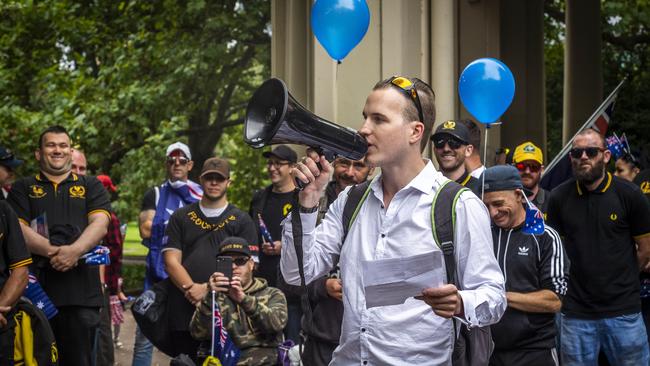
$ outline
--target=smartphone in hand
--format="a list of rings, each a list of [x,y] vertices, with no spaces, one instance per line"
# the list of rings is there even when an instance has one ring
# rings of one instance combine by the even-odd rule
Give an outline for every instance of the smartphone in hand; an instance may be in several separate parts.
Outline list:
[[[230,280],[231,282],[233,273],[232,272],[232,257],[226,256],[219,256],[215,259],[217,259],[217,263],[216,272],[220,272],[221,273]]]

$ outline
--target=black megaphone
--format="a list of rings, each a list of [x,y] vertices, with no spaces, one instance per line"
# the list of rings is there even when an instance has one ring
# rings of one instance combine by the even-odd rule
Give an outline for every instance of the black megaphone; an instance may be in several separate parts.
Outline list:
[[[289,93],[285,83],[277,78],[271,78],[263,83],[255,92],[248,104],[244,127],[244,139],[246,143],[255,148],[261,148],[268,145],[279,144],[296,144],[310,146],[331,161],[338,155],[353,160],[361,160],[367,152],[367,144],[366,139],[351,128],[338,125],[317,116],[304,107]]]

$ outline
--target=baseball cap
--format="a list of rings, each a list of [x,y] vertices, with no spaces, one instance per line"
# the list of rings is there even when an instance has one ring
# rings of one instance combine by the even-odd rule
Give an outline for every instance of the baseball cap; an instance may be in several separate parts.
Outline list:
[[[266,158],[273,156],[278,158],[282,160],[288,161],[295,164],[297,161],[297,155],[295,151],[285,145],[277,145],[272,151],[268,152],[268,151],[263,153],[262,156]]]
[[[448,120],[442,124],[437,127],[434,134],[430,138],[432,141],[442,134],[447,134],[455,137],[460,140],[465,144],[469,144],[469,131],[467,127],[462,123],[457,122],[452,120]]]
[[[98,175],[97,178],[107,190],[114,192],[116,192],[117,188],[113,183],[109,175]]]
[[[170,156],[172,152],[178,150],[182,151],[187,158],[191,160],[192,158],[189,147],[185,144],[181,142],[175,142],[167,147],[166,154],[166,156]]]
[[[213,157],[206,160],[203,165],[200,176],[201,177],[211,173],[216,173],[220,175],[225,178],[230,178],[229,162],[225,160],[220,158]]]
[[[539,164],[543,164],[543,154],[541,149],[531,142],[527,141],[517,146],[514,152],[513,157],[513,163],[517,163],[528,160],[532,160],[538,162]]]
[[[223,255],[227,253],[234,253],[243,254],[249,257],[251,256],[251,252],[247,240],[240,237],[227,237],[222,241],[220,246],[218,256]]]
[[[0,165],[7,167],[12,169],[17,167],[23,163],[23,161],[16,158],[13,152],[9,149],[4,147],[5,146],[0,146]]]
[[[520,175],[517,169],[510,165],[498,165],[485,169],[478,182],[482,182],[484,192],[489,192],[522,189],[528,197],[532,192],[524,187],[521,181]]]

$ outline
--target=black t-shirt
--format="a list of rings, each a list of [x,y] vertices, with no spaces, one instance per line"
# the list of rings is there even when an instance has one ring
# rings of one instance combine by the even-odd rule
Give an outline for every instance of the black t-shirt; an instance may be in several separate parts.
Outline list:
[[[540,187],[539,188],[538,192],[532,202],[544,215],[545,219],[547,216],[549,199],[550,197],[550,192]]]
[[[635,238],[650,235],[650,206],[647,200],[643,199],[639,188],[632,183],[615,177],[608,172],[602,183],[592,193],[572,179],[558,186],[551,194],[548,210],[548,224],[557,230],[563,238],[565,248],[571,262],[569,286],[563,304],[562,312],[574,317],[596,319],[631,314],[640,311],[639,284],[638,278],[639,272],[635,242]]]
[[[8,200],[20,220],[29,226],[31,221],[45,213],[48,226],[68,224],[79,228],[82,232],[88,224],[88,216],[97,213],[104,213],[110,219],[110,207],[109,196],[100,181],[90,176],[78,176],[71,172],[66,179],[58,184],[51,183],[45,175],[39,174],[33,177],[23,178],[14,184],[10,193]],[[61,272],[54,270],[49,264],[49,259],[35,255],[39,263],[45,263],[43,270],[38,272],[39,281],[55,306],[102,306],[102,296],[98,266],[91,266],[81,263],[69,271]]]
[[[205,283],[211,274],[216,271],[216,259],[221,241],[230,236],[244,237],[250,244],[257,245],[257,230],[249,215],[230,203],[221,216],[208,218],[204,215],[199,206],[199,201],[178,209],[172,215],[166,228],[168,239],[163,250],[176,249],[183,251],[182,264],[194,282],[199,283]],[[172,309],[176,309],[169,323],[173,330],[187,331],[195,307],[187,300],[179,289],[175,287],[169,294],[169,303]]]
[[[268,195],[263,207],[261,214],[270,234],[274,241],[281,240],[282,231],[281,222],[291,211],[294,198],[294,192],[280,193],[276,193],[271,191]],[[277,281],[280,259],[279,255],[273,256],[265,255],[260,249],[259,257],[260,261],[258,269],[258,277],[265,278],[271,287],[277,287]]]
[[[465,187],[468,188],[476,195],[480,198],[481,196],[481,190],[480,181],[476,178],[472,176],[466,171],[465,172],[460,178],[456,180],[456,183],[460,184]]]
[[[32,263],[32,259],[30,254],[26,247],[17,216],[6,201],[0,199],[0,292],[10,275],[10,270],[20,267],[28,265]]]
[[[156,210],[156,197],[155,187],[151,187],[145,192],[141,205],[141,210],[139,211]]]

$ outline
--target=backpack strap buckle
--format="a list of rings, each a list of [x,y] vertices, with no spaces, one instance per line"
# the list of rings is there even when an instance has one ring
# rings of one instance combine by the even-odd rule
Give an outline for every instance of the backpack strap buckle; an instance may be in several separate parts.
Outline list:
[[[454,246],[452,241],[445,241],[447,242],[442,242],[440,245],[442,251],[444,255],[453,255],[454,251]]]

